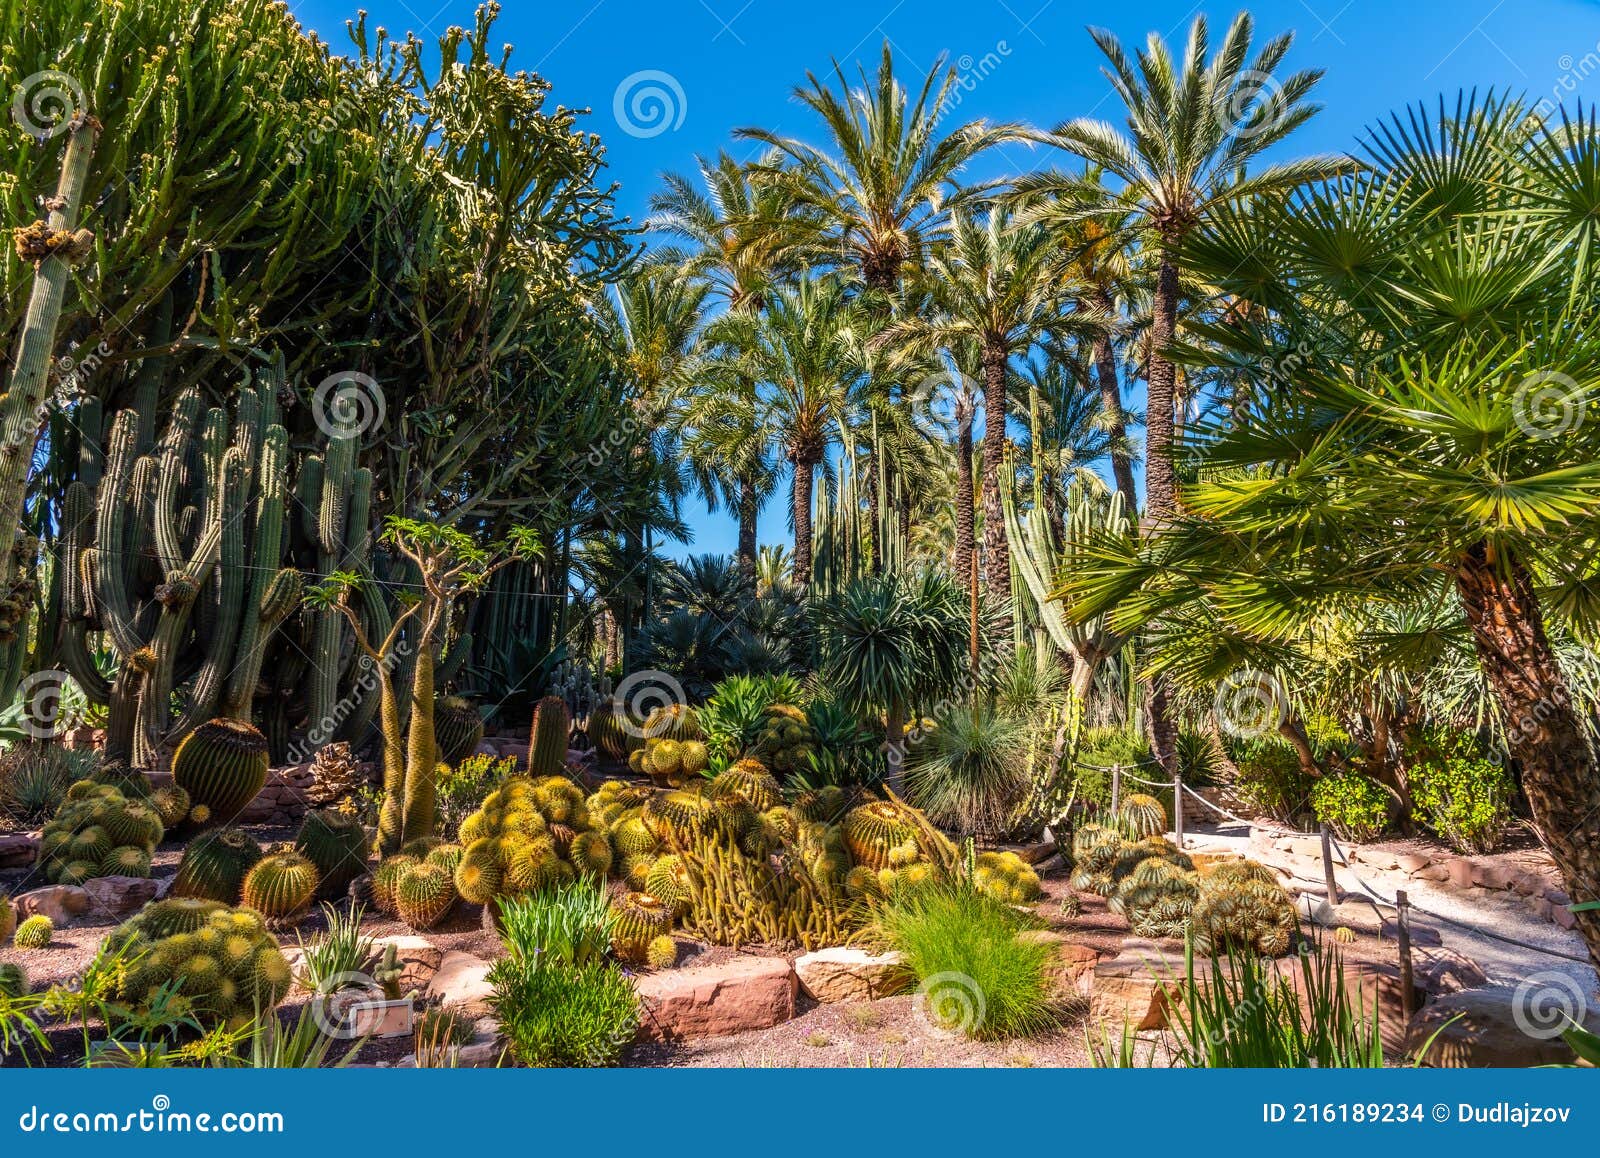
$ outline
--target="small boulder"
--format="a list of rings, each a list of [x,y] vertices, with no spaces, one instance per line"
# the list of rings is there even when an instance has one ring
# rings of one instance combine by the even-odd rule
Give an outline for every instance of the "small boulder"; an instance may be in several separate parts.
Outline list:
[[[14,900],[19,920],[36,915],[47,916],[58,928],[71,924],[74,920],[87,914],[91,904],[89,895],[82,887],[58,884],[39,888],[18,896]]]
[[[1151,943],[1126,950],[1116,957],[1098,962],[1093,971],[1092,1018],[1107,1024],[1114,1034],[1125,1023],[1137,1031],[1163,1029],[1168,1025],[1168,1011],[1174,1001],[1181,1002],[1186,972],[1183,958],[1162,951]]]
[[[89,879],[82,887],[89,897],[91,908],[96,914],[118,919],[128,916],[156,898],[159,887],[155,879],[118,875]]]
[[[1099,954],[1093,949],[1070,940],[1065,934],[1053,930],[1042,929],[1038,930],[1025,930],[1017,935],[1017,940],[1024,943],[1045,944],[1054,948],[1058,960],[1062,988],[1085,995],[1092,992],[1095,967],[1099,960]]]
[[[713,965],[660,971],[635,979],[642,1006],[639,1036],[642,1040],[674,1041],[724,1035],[765,1028],[793,1018],[799,981],[787,959],[744,956]]]
[[[37,835],[29,833],[0,834],[0,870],[28,867],[36,861],[40,846],[40,840]]]
[[[876,956],[858,948],[834,947],[807,953],[796,959],[794,967],[801,989],[816,1001],[827,1002],[874,1000],[904,991],[910,985],[911,977],[898,951]]]
[[[1422,1064],[1450,1068],[1507,1067],[1520,1068],[1573,1062],[1573,1052],[1558,1034],[1551,1034],[1530,1020],[1527,998],[1516,988],[1498,985],[1447,995],[1418,1011],[1411,1021],[1406,1043],[1409,1051],[1420,1054],[1426,1048]]]
[[[426,995],[430,1002],[448,1008],[454,1008],[474,1018],[484,1017],[492,1013],[489,1000],[494,990],[486,978],[490,968],[489,963],[472,954],[451,950],[443,955],[438,969],[429,982]]]

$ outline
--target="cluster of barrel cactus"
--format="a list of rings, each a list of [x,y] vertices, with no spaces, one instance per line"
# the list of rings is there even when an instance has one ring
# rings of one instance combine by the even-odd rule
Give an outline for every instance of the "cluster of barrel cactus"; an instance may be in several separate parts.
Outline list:
[[[165,995],[176,1001],[179,1009],[204,1024],[220,1023],[232,1027],[248,1024],[261,1011],[271,1010],[288,994],[292,970],[260,913],[195,898],[175,898],[152,903],[115,930],[106,943],[108,950],[119,955],[124,967],[117,973],[118,998],[135,1008],[143,1007]]]
[[[975,858],[973,884],[976,889],[1000,901],[1012,904],[1024,904],[1038,899],[1044,893],[1039,876],[1032,866],[1013,851],[984,852]]]
[[[563,775],[536,777],[513,776],[486,797],[481,807],[462,822],[458,836],[463,849],[454,871],[455,887],[460,896],[472,904],[494,905],[500,897],[530,892],[577,878],[581,872],[602,876],[611,868],[611,845],[602,832],[597,840],[589,835],[592,829],[590,811],[581,787]]]
[[[370,895],[376,908],[418,930],[433,929],[447,918],[461,898],[454,879],[464,853],[462,845],[426,838],[406,846],[398,853],[383,860],[371,876]]]
[[[1298,913],[1294,902],[1268,869],[1251,861],[1219,865],[1198,878],[1199,893],[1191,920],[1197,952],[1214,953],[1227,948],[1270,956],[1281,956],[1290,951],[1298,928]]]
[[[197,836],[185,847],[171,890],[172,896],[197,898],[231,905],[239,903],[246,875],[265,856],[262,848],[253,836],[238,827],[207,830]]]
[[[655,709],[641,725],[642,745],[628,754],[628,765],[634,772],[648,776],[660,786],[682,787],[708,769],[711,754],[695,712],[679,704]]]
[[[151,857],[165,834],[160,815],[148,802],[128,798],[114,786],[82,780],[72,785],[55,817],[42,829],[40,864],[49,881],[76,886],[92,878],[115,875],[149,877]]]
[[[754,749],[757,756],[781,775],[807,768],[811,755],[818,750],[817,737],[803,710],[794,704],[776,703],[767,708],[765,721],[756,738]]]

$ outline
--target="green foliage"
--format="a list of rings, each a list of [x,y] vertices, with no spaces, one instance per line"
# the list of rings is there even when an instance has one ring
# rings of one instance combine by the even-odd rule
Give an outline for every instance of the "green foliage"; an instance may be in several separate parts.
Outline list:
[[[1309,814],[1312,782],[1302,770],[1295,752],[1287,743],[1274,739],[1253,739],[1235,744],[1232,754],[1239,771],[1237,790],[1245,800],[1271,818],[1287,824],[1296,824]]]
[[[639,1002],[631,982],[614,964],[604,961],[546,966],[528,958],[507,957],[492,964],[487,978],[493,989],[491,1003],[516,1063],[531,1067],[601,1067],[615,1065],[635,1038],[639,1019]]]
[[[1474,736],[1466,733],[1432,729],[1420,736],[1410,750],[1410,774],[1415,818],[1447,841],[1460,853],[1486,854],[1498,847],[1511,820],[1510,805],[1516,786],[1502,762],[1485,753]]]
[[[1387,826],[1391,797],[1375,780],[1356,772],[1348,771],[1326,775],[1318,779],[1312,787],[1311,798],[1317,819],[1328,824],[1342,839],[1358,842],[1373,840],[1382,834]]]
[[[501,899],[499,905],[501,938],[513,962],[531,969],[543,966],[584,966],[603,961],[611,948],[617,918],[601,885],[590,880],[580,879],[564,887],[535,894]]]
[[[928,814],[935,823],[964,832],[1000,837],[1009,831],[1026,790],[1029,731],[1025,721],[987,704],[957,707],[942,714],[936,724],[911,745],[907,760],[906,785],[908,801]]]
[[[1153,759],[1148,742],[1143,735],[1118,726],[1085,728],[1079,738],[1073,755],[1079,799],[1089,806],[1104,807],[1110,804],[1112,792],[1110,768],[1120,766],[1127,771],[1150,765]]]
[[[54,932],[54,923],[48,916],[34,915],[26,918],[17,926],[13,938],[14,947],[23,950],[36,950],[48,947],[51,943]]]
[[[516,773],[516,760],[511,757],[495,758],[485,755],[472,755],[458,763],[440,770],[438,781],[437,802],[440,833],[448,837],[456,836],[464,819],[481,806],[484,799],[497,785]]]
[[[150,859],[165,833],[159,815],[147,801],[126,798],[116,787],[81,780],[70,787],[56,815],[41,831],[41,866],[47,878],[54,882],[81,885],[85,880],[107,875],[150,876]]]
[[[4,961],[0,966],[0,1000],[14,1000],[28,994],[30,987],[26,972],[20,964]]]
[[[91,778],[98,757],[92,749],[70,750],[58,744],[23,743],[12,747],[0,754],[0,812],[19,824],[30,825],[52,815],[60,806],[70,785],[80,780]]]
[[[358,907],[346,910],[325,903],[322,907],[326,922],[326,931],[309,945],[297,936],[301,959],[300,973],[296,979],[301,988],[318,993],[330,993],[337,987],[355,985],[354,976],[372,973],[378,959],[373,938],[363,933],[361,927],[362,910]]]
[[[878,914],[875,932],[890,946],[904,954],[908,966],[923,986],[921,997],[930,1018],[942,1026],[985,1041],[1045,1032],[1059,1023],[1054,947],[1022,936],[1032,925],[1007,904],[968,888],[953,886],[913,890],[892,896]]]

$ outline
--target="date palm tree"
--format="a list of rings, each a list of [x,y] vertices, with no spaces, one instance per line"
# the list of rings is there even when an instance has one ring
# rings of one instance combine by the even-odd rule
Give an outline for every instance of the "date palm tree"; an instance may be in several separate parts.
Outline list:
[[[1174,517],[1178,505],[1173,451],[1176,368],[1171,356],[1180,302],[1180,259],[1185,240],[1219,205],[1278,194],[1346,167],[1345,160],[1319,157],[1263,165],[1251,174],[1245,168],[1315,115],[1320,106],[1306,99],[1323,74],[1306,69],[1279,79],[1277,75],[1293,41],[1291,33],[1273,37],[1251,58],[1253,19],[1241,12],[1212,55],[1205,16],[1194,19],[1181,61],[1175,61],[1167,44],[1155,33],[1133,60],[1109,30],[1090,30],[1110,66],[1104,71],[1127,112],[1126,133],[1103,121],[1077,117],[1039,139],[1077,155],[1126,186],[1105,197],[1082,197],[1083,183],[1073,180],[1056,190],[1067,200],[1077,199],[1083,216],[1118,223],[1154,251],[1155,273],[1147,373],[1145,524],[1157,529]],[[1156,682],[1151,689],[1149,712],[1153,746],[1164,767],[1176,767],[1176,730],[1167,709],[1164,689]],[[1022,186],[1029,195],[1051,192],[1047,182]]]

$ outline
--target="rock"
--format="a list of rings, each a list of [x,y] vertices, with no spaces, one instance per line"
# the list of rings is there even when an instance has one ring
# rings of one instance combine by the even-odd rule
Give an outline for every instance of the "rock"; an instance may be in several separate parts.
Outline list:
[[[1163,952],[1149,941],[1142,946],[1129,949],[1115,958],[1097,962],[1092,975],[1092,1019],[1106,1024],[1112,1034],[1118,1034],[1124,1022],[1137,1031],[1166,1028],[1170,1002],[1182,1002],[1182,988],[1186,974],[1183,956]],[[1202,964],[1196,961],[1197,977]]]
[[[901,992],[910,987],[912,979],[898,951],[876,956],[858,948],[834,947],[807,953],[796,959],[794,967],[801,988],[807,995],[820,1002],[874,1000]]]
[[[1502,864],[1491,860],[1472,862],[1471,882],[1474,886],[1497,891],[1507,890],[1513,886],[1516,872]]]
[[[1433,862],[1413,874],[1418,880],[1435,883],[1444,883],[1450,879],[1450,870],[1448,864],[1437,862]]]
[[[158,882],[152,879],[118,875],[91,879],[82,886],[89,898],[91,907],[95,912],[119,919],[132,913],[156,897],[158,892]]]
[[[34,863],[37,858],[41,842],[37,835],[30,833],[0,834],[0,870],[26,867]]]
[[[1319,922],[1326,927],[1346,927],[1358,932],[1377,937],[1381,936],[1384,924],[1382,914],[1371,901],[1355,898],[1346,900],[1328,910],[1328,920]]]
[[[1481,987],[1488,984],[1488,978],[1477,962],[1455,950],[1441,947],[1415,949],[1413,953],[1413,976],[1416,986],[1429,994],[1448,994]]]
[[[1528,1067],[1572,1062],[1572,1051],[1559,1036],[1533,1036],[1518,1021],[1527,1023],[1539,1033],[1544,1032],[1522,1012],[1529,1004],[1516,988],[1501,986],[1475,989],[1448,995],[1423,1008],[1412,1019],[1407,1039],[1407,1050],[1418,1054],[1427,1046],[1424,1064],[1455,1068],[1482,1067]]]
[[[426,989],[433,978],[440,970],[445,955],[443,950],[423,937],[412,935],[399,935],[374,939],[373,949],[380,957],[391,944],[395,946],[397,962],[402,966],[401,992]]]
[[[1445,880],[1454,887],[1464,889],[1471,887],[1475,882],[1475,864],[1468,858],[1452,857],[1444,862],[1446,873]]]
[[[670,1041],[723,1035],[775,1026],[794,1017],[798,980],[787,959],[741,956],[719,964],[661,971],[635,979],[642,1006],[640,1039]]]
[[[1041,841],[1043,842],[1022,845],[1006,846],[1009,851],[1015,852],[1018,857],[1030,865],[1037,865],[1056,854],[1057,850],[1053,841]]]
[[[1429,857],[1423,854],[1415,853],[1401,853],[1396,855],[1395,859],[1397,867],[1408,874],[1415,875],[1433,863]]]
[[[1085,995],[1092,993],[1094,971],[1100,956],[1094,949],[1071,941],[1065,934],[1052,930],[1026,930],[1018,934],[1017,940],[1026,943],[1046,944],[1055,948],[1061,971],[1061,983],[1063,988]]]
[[[426,993],[427,1000],[443,1007],[458,1009],[467,1015],[476,1018],[487,1016],[491,1011],[489,999],[493,991],[487,979],[490,964],[473,954],[457,951],[444,953],[437,971],[429,982]]]
[[[1377,869],[1385,871],[1393,870],[1399,867],[1399,859],[1394,853],[1387,850],[1366,848],[1351,849],[1351,857]]]
[[[1550,919],[1562,929],[1571,930],[1576,928],[1577,920],[1576,915],[1565,905],[1553,905],[1550,914]]]
[[[39,888],[18,896],[14,900],[19,920],[30,916],[41,915],[48,917],[58,928],[71,924],[75,918],[85,915],[90,907],[90,895],[81,887],[59,884]]]

